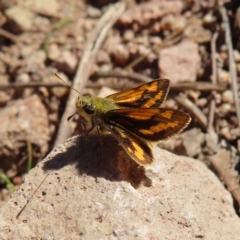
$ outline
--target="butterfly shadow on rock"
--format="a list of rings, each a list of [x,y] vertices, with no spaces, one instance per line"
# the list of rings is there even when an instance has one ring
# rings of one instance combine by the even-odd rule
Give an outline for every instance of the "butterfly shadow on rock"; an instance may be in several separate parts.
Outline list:
[[[88,137],[84,136],[78,136],[68,139],[63,145],[66,150],[61,153],[59,153],[43,164],[43,170],[47,171],[58,170],[70,164],[74,164],[79,175],[87,174],[92,176],[95,178],[101,177],[111,181],[128,181],[135,189],[142,185],[150,188],[152,182],[151,179],[146,176],[145,172],[145,168],[141,166],[133,160],[129,156],[114,137],[112,134],[105,134],[100,136],[96,134],[90,134]]]

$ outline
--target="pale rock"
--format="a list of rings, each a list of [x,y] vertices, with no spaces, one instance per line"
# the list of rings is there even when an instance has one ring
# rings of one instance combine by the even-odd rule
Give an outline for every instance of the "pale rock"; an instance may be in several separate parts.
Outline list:
[[[69,51],[65,51],[62,53],[62,57],[65,61],[65,62],[71,70],[75,70],[78,60],[77,62],[76,56]]]
[[[230,75],[228,71],[221,69],[222,70],[218,70],[218,82],[221,83],[230,83]]]
[[[202,23],[202,19],[198,18],[194,17],[196,18],[192,18],[192,20],[188,22],[191,24],[188,24],[184,30],[184,33],[187,38],[192,40],[193,41],[197,43],[207,43],[211,41],[212,35],[211,31],[208,29],[204,28]]]
[[[40,50],[35,52],[28,58],[27,59],[27,65],[29,69],[34,68],[35,65],[42,66],[44,66],[44,61],[45,61],[47,57],[45,52]]]
[[[5,11],[7,12],[5,12],[8,17],[9,18],[13,20],[23,31],[27,31],[31,29],[33,25],[33,21],[36,16],[32,11],[25,7],[24,7],[17,5],[16,6],[10,7],[10,8]]]
[[[203,24],[210,25],[216,22],[216,17],[212,15],[214,14],[211,12],[207,13],[203,18]]]
[[[48,47],[48,52],[47,50],[48,57],[50,60],[55,61],[57,59],[58,59],[61,54],[61,52],[57,44],[50,44]]]
[[[96,20],[92,19],[85,19],[83,26],[84,30],[87,32],[89,32],[93,30],[96,24]]]
[[[139,45],[139,54],[142,55],[148,55],[146,54],[150,53],[150,49],[143,45]]]
[[[174,109],[176,106],[177,105],[175,100],[171,98],[168,99],[164,102],[162,106],[168,108],[172,109],[170,108]]]
[[[23,73],[19,74],[16,78],[16,82],[21,83],[29,83],[31,80],[29,74],[25,73]]]
[[[240,54],[238,50],[234,50],[233,53],[234,59],[236,63],[239,63],[240,61]]]
[[[169,14],[165,16],[161,19],[161,29],[164,30],[177,31],[181,31],[185,28],[186,22],[186,18],[182,16],[175,16],[171,14]]]
[[[144,46],[148,45],[149,39],[147,35],[142,35],[144,36],[140,36],[136,37],[135,42],[141,45],[146,45]]]
[[[205,148],[207,147],[208,151],[208,154],[213,154],[217,152],[218,148],[218,134],[215,133],[217,132],[211,131],[205,134],[206,145]]]
[[[100,10],[97,8],[95,8],[91,6],[90,5],[87,9],[87,16],[91,18],[99,18],[101,15],[102,14],[101,10]]]
[[[221,104],[218,108],[220,113],[223,113],[225,115],[230,112],[232,108],[231,104],[227,103],[225,103]]]
[[[26,58],[32,55],[36,50],[32,45],[24,45],[26,46],[22,46],[20,50],[21,54],[22,57]]]
[[[188,81],[192,82],[196,81],[198,69],[200,65],[200,57],[198,53],[198,45],[190,40],[185,40],[180,43],[170,47],[168,47],[160,51],[159,56],[159,64],[158,62],[159,67],[160,75],[167,78],[171,79],[171,83],[176,83],[180,81]]]
[[[56,0],[45,0],[37,1],[29,0],[25,0],[23,4],[28,8],[37,13],[44,14],[55,17],[58,16],[60,8],[59,2]]]
[[[201,92],[199,91],[193,90],[189,90],[188,93],[189,97],[193,99],[194,99],[195,102],[198,100],[201,94]]]
[[[38,27],[37,28],[42,30],[42,29],[46,31],[47,30],[49,30],[51,24],[52,24],[50,20],[45,17],[38,16],[34,19],[33,24],[34,22],[34,26]]]
[[[223,92],[222,97],[222,101],[226,103],[233,104],[234,102],[234,98],[233,94],[231,90],[227,90]]]
[[[102,138],[101,158],[99,158],[99,139],[97,135],[90,135],[86,143],[86,138],[76,137],[70,139],[56,148],[26,176],[25,183],[21,185],[19,190],[13,193],[10,200],[0,209],[0,238],[5,240],[16,239],[116,239],[172,239],[185,240],[200,239],[213,240],[239,239],[240,231],[240,221],[233,207],[232,197],[219,180],[203,163],[190,158],[180,157],[158,148],[153,149],[156,162],[141,172],[141,177],[145,177],[152,183],[149,187],[141,186],[137,189],[123,179],[123,175],[119,173],[116,161],[121,159],[127,163],[133,161],[123,152],[119,156],[120,150],[115,139],[109,136]],[[32,197],[27,206],[17,218],[19,212],[28,201]]]
[[[205,137],[201,130],[202,129],[197,128],[193,128],[193,129],[184,132],[183,143],[184,146],[186,150],[188,156],[192,157],[196,156],[201,153],[202,149],[202,144],[204,143],[205,139]]]
[[[66,72],[70,74],[72,74],[74,73],[77,66],[78,61],[77,60],[76,56],[74,54],[67,50],[66,50],[62,52],[60,57],[59,58],[56,62],[57,68],[61,70],[62,71]]]
[[[129,29],[125,31],[123,35],[123,39],[127,42],[129,42],[133,40],[135,35],[133,31]]]
[[[222,127],[227,127],[229,124],[227,120],[225,119],[220,119],[218,122],[219,126]]]
[[[128,47],[130,54],[134,55],[137,54],[137,53],[139,49],[139,45],[135,43],[131,42],[129,42],[128,45]]]
[[[122,44],[119,44],[112,49],[112,55],[113,55],[115,60],[117,64],[121,65],[125,65],[128,61],[130,56],[129,51],[126,45]]]
[[[112,62],[111,61],[109,54],[105,51],[101,50],[99,50],[97,54],[95,62],[100,64],[104,64]]]
[[[102,87],[98,94],[98,97],[103,98],[115,93],[116,93],[116,91],[108,87],[104,86],[105,87]]]
[[[103,64],[99,67],[99,71],[103,72],[107,72],[111,70],[112,70],[112,68],[111,64]]]
[[[229,140],[230,138],[231,140],[230,130],[229,132],[229,127],[227,126],[222,128],[221,128],[219,132],[220,132],[221,135],[225,137],[225,138]]]
[[[209,101],[205,98],[201,98],[196,100],[196,105],[200,107],[202,107],[206,106],[206,105],[208,102]]]
[[[239,137],[240,133],[240,129],[238,127],[230,130],[230,134],[232,139],[233,140]]]
[[[151,36],[153,37],[149,37],[149,42],[152,44],[160,46],[162,44],[162,40],[161,37],[157,36]]]

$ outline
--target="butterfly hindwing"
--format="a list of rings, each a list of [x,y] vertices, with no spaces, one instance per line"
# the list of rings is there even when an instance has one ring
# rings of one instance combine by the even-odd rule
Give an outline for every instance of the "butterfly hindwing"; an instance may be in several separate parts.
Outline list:
[[[150,143],[146,141],[144,141],[138,137],[123,129],[117,127],[113,127],[112,126],[111,131],[122,146],[132,159],[142,166],[150,165],[154,160],[152,152]]]
[[[161,104],[165,99],[168,93],[169,87],[169,83],[170,83],[168,79],[159,79],[161,80],[156,80],[140,86],[136,88],[111,95],[106,98],[112,103],[115,104],[122,108],[156,108],[160,106]]]
[[[177,110],[173,110],[161,108],[154,108],[150,109],[118,109],[107,112],[105,116],[105,122],[113,126],[116,126],[127,131],[132,133],[143,139],[151,141],[157,141],[165,139],[179,132],[187,126],[191,118],[185,113]]]

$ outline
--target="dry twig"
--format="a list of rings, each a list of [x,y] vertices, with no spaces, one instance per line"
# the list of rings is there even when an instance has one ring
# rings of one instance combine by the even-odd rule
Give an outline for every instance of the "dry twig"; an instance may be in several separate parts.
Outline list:
[[[184,94],[180,94],[179,96],[175,96],[174,98],[178,103],[181,106],[189,112],[191,116],[197,120],[204,130],[208,129],[207,128],[207,119],[206,117],[198,107],[192,102],[188,99],[186,97]]]
[[[224,84],[218,85],[220,84],[215,84],[211,83],[198,81],[199,82],[180,82],[175,84],[171,84],[171,88],[170,89],[171,91],[175,91],[192,90],[205,92],[208,91],[216,91],[220,92],[224,91],[228,89],[228,86]],[[146,83],[153,80],[152,78],[143,75],[135,72],[129,72],[122,70],[110,70],[112,71],[104,72],[100,71],[95,73],[93,77],[103,77],[108,78],[112,77],[121,78],[127,78],[135,81],[140,82]],[[11,88],[35,88],[44,87],[48,88],[59,87],[68,88],[69,86],[63,83],[40,82],[31,82],[27,83],[11,82],[12,83],[4,84],[0,84],[0,90],[5,90]],[[102,85],[97,83],[92,84],[91,82],[88,82],[86,86],[89,87],[94,88],[98,88],[102,87]]]
[[[170,90],[173,91],[191,90],[206,91],[213,91],[213,90],[221,92],[221,91],[225,91],[227,89],[227,85],[219,85],[206,82],[180,82],[175,84],[171,84],[171,86]],[[103,77],[108,78],[112,77],[121,78],[127,78],[135,81],[139,81],[145,83],[152,81],[154,80],[151,78],[135,72],[130,72],[123,70],[113,70],[106,72],[100,71],[95,73],[94,77]]]
[[[239,132],[240,130],[240,110],[238,94],[238,84],[237,79],[236,66],[233,55],[233,48],[231,40],[231,34],[229,21],[225,7],[220,5],[220,10],[222,18],[225,28],[225,39],[228,50],[228,55],[229,63],[230,73],[232,84],[231,84],[234,97],[236,111],[237,113],[238,122]]]
[[[121,15],[125,9],[125,5],[122,1],[110,6],[98,22],[94,30],[87,41],[85,46],[83,55],[76,74],[73,81],[73,88],[77,89],[81,92],[85,86],[90,74],[91,68],[94,62],[97,53],[107,34],[109,30],[115,23]],[[70,125],[65,123],[68,116],[72,114],[72,110],[75,106],[76,97],[75,92],[71,91],[66,107],[65,111],[61,119],[59,130],[54,144],[55,146],[63,142],[66,138],[70,136]]]
[[[11,88],[16,88],[14,89],[23,88],[35,88],[44,87],[48,88],[59,87],[65,87],[63,88],[69,87],[65,84],[63,83],[59,83],[43,82],[32,82],[26,83],[14,82],[10,82],[12,83],[4,84],[0,84],[0,90],[5,90]]]
[[[212,83],[216,85],[217,83],[217,73],[216,56],[216,41],[219,33],[215,32],[212,39],[211,43],[212,57]],[[214,119],[215,110],[216,104],[214,97],[214,96],[216,92],[214,90],[212,94],[213,95],[213,99],[211,100],[209,114],[208,128],[206,129],[209,131],[213,131],[214,129],[213,125]]]
[[[233,196],[234,198],[238,203],[238,207],[240,207],[240,194],[239,179],[237,171],[234,168],[231,163],[231,154],[228,150],[222,149],[215,155],[211,157],[211,162],[226,186]]]
[[[7,38],[16,43],[19,41],[19,38],[13,34],[9,32],[8,32],[5,30],[1,28],[0,29],[0,35],[1,35]]]

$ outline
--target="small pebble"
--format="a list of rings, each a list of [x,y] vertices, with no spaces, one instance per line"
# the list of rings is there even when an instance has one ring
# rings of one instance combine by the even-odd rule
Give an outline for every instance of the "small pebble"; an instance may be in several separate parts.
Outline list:
[[[231,90],[227,90],[223,92],[222,96],[222,100],[223,102],[233,104],[234,103],[234,99],[233,94]]]

